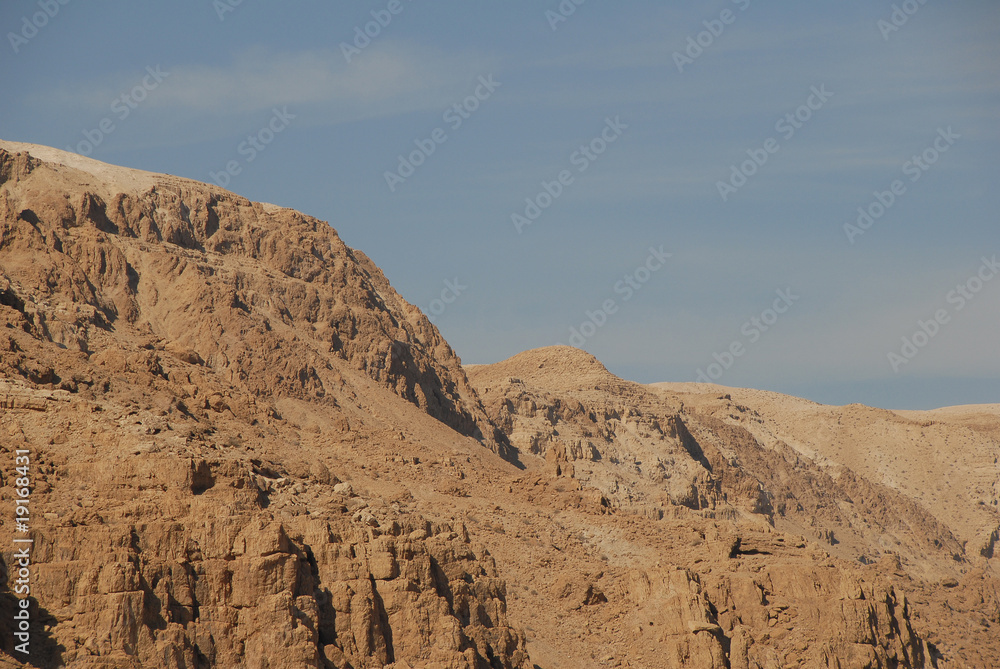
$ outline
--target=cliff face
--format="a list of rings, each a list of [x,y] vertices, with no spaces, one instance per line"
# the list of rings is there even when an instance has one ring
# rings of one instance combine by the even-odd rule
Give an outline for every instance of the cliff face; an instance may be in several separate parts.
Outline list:
[[[388,433],[380,414],[419,413],[438,423],[445,438],[461,441],[466,434],[490,449],[503,452],[453,352],[421,313],[399,297],[367,256],[347,248],[330,226],[292,211],[250,202],[213,187],[163,176],[138,174],[67,156],[82,169],[0,149],[0,324],[0,404],[4,452],[24,448],[34,457],[32,537],[38,603],[35,658],[47,667],[98,660],[102,666],[377,667],[420,660],[442,667],[525,666],[523,638],[506,620],[504,586],[486,549],[473,544],[460,521],[439,523],[347,490],[327,467],[337,443],[364,450],[370,432]],[[11,654],[12,597],[3,596],[4,650]],[[315,412],[305,440],[287,416]],[[4,499],[5,536],[13,532],[10,495]],[[301,443],[312,438],[319,453],[307,456]]]
[[[459,432],[481,439],[493,449],[503,449],[469,387],[457,357],[419,310],[403,301],[368,257],[347,247],[329,225],[294,211],[255,203],[208,185],[152,174],[135,184],[117,172],[92,168],[93,161],[76,158],[82,169],[41,161],[26,154],[0,150],[0,172],[4,300],[17,308],[35,337],[90,355],[108,347],[108,340],[144,335],[155,348],[190,358],[230,384],[258,398],[291,397],[337,406],[337,397],[350,393],[342,376],[345,368],[359,371]]]
[[[608,506],[657,519],[678,505],[711,516],[734,517],[792,531],[825,544],[833,554],[852,560],[876,560],[887,551],[900,556],[938,579],[957,575],[964,548],[949,529],[924,508],[890,488],[867,479],[842,466],[822,465],[774,438],[766,447],[748,428],[764,420],[725,396],[714,394],[695,405],[691,395],[678,395],[616,378],[589,354],[565,346],[525,352],[499,364],[471,368],[470,377],[479,390],[487,410],[517,449],[545,460],[552,474],[572,477],[601,493]]]
[[[929,624],[916,625],[938,646],[958,649],[974,634],[983,641],[983,651],[964,656],[975,666],[995,662],[999,649],[989,630],[1000,620],[994,568],[977,547],[958,540],[952,530],[912,498],[833,461],[808,457],[766,431],[769,417],[735,401],[724,389],[645,386],[617,379],[589,354],[565,346],[528,351],[498,364],[472,367],[469,374],[488,412],[529,464],[540,465],[549,477],[589,492],[611,515],[649,518],[664,527],[653,532],[699,532],[691,544],[708,548],[700,553],[647,538],[663,561],[687,569],[684,588],[672,584],[666,590],[690,592],[690,604],[678,607],[675,598],[663,596],[647,614],[656,626],[712,625],[730,666],[782,666],[794,657],[812,666],[910,666],[948,666],[911,626],[912,611],[903,592],[908,591],[931,610],[960,598],[970,602]],[[697,652],[680,630],[656,633],[650,629],[629,641],[629,645],[668,648],[667,657],[689,658],[692,666],[723,666],[706,646]],[[950,599],[941,582],[955,588]]]
[[[32,522],[33,595],[38,599],[31,649],[34,666],[171,667],[336,667],[431,666],[467,669],[492,667],[527,669],[523,635],[508,623],[505,587],[486,548],[471,540],[462,522],[433,522],[379,499],[358,495],[317,461],[286,466],[280,459],[263,461],[239,446],[208,448],[209,457],[198,457],[204,443],[188,434],[160,436],[169,419],[108,402],[94,403],[73,396],[37,397],[36,409],[28,409],[31,391],[7,391],[14,408],[5,418],[4,444],[35,455],[33,502],[45,514]],[[2,596],[5,622],[14,614],[10,595]],[[5,629],[6,660],[18,659]]]
[[[995,666],[1000,663],[1000,608],[991,543],[974,545],[921,501],[858,469],[813,456],[766,412],[713,389],[682,392],[624,382],[581,351],[562,347],[530,351],[502,363],[465,369],[428,320],[398,295],[368,258],[344,245],[327,223],[195,182],[118,168],[50,149],[0,142],[0,526],[3,538],[0,590],[0,666],[22,666],[9,627],[15,612],[13,536],[32,538],[32,667],[300,667],[446,669],[710,668]],[[27,535],[14,526],[14,451],[30,452],[31,510]],[[993,435],[1000,421],[980,416],[976,434]]]

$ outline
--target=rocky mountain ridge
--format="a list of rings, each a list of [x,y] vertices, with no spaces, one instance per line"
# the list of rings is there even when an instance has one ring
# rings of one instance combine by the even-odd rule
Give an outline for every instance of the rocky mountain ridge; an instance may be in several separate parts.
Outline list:
[[[734,389],[644,386],[617,379],[591,356],[566,346],[529,351],[497,364],[465,367],[431,323],[395,291],[367,256],[344,245],[330,225],[291,210],[249,201],[211,185],[107,165],[44,147],[0,141],[0,448],[10,462],[15,448],[32,453],[33,643],[29,667],[269,667],[543,669],[590,667],[947,667],[1000,665],[1000,609],[989,532],[992,509],[941,509],[936,496],[914,494],[885,473],[832,451],[823,456],[810,428],[768,404],[755,407]],[[2,549],[0,666],[21,666],[8,629],[15,608],[10,541]],[[985,454],[1000,445],[1000,419],[938,418]],[[13,536],[13,481],[3,469],[0,515],[4,536]],[[973,494],[991,503],[990,476],[980,472]]]

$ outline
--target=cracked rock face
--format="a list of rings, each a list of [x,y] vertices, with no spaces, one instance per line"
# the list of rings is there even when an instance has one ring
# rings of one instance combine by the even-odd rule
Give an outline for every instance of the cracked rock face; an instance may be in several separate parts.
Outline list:
[[[985,413],[910,418],[848,407],[818,429],[797,406],[715,387],[658,388],[622,381],[584,352],[562,346],[529,351],[501,363],[466,368],[426,318],[398,295],[367,256],[346,246],[325,222],[195,182],[115,167],[43,147],[0,142],[0,525],[3,537],[13,536],[13,451],[31,453],[32,667],[538,669],[703,667],[732,669],[998,666],[1000,611],[994,559],[998,522],[981,454],[1000,445],[1000,419]],[[916,494],[894,481],[907,480],[883,452],[874,468],[831,447],[862,433],[835,433],[834,423],[908,435],[917,429],[957,438],[974,478],[975,509],[934,506],[946,493]],[[12,647],[13,553],[9,541],[0,548],[0,667],[24,666]]]
[[[156,178],[143,189],[121,191],[121,181],[0,149],[4,263],[0,283],[2,301],[20,314],[20,326],[41,339],[90,355],[101,352],[107,336],[123,328],[151,335],[164,351],[188,363],[199,362],[255,396],[280,395],[331,404],[343,390],[342,369],[358,370],[462,434],[476,437],[495,450],[504,450],[467,383],[457,357],[425,317],[396,293],[376,266],[364,254],[347,247],[329,225],[294,211],[255,203],[208,185],[167,177]],[[112,349],[108,363],[121,366],[145,364]],[[43,371],[34,373],[36,381],[48,382]]]
[[[115,178],[0,150],[0,308],[3,320],[0,393],[3,445],[30,450],[34,456],[34,503],[48,512],[32,521],[39,628],[35,655],[44,665],[201,667],[412,666],[521,668],[527,666],[523,635],[507,621],[504,585],[486,548],[472,544],[462,522],[433,523],[420,515],[360,499],[331,459],[294,453],[303,440],[281,415],[315,412],[323,422],[309,427],[309,436],[326,435],[316,450],[367,439],[364,424],[375,410],[359,406],[357,397],[410,405],[458,440],[467,435],[492,451],[504,451],[450,348],[420,312],[403,301],[367,257],[346,247],[328,225],[289,210],[262,206],[209,186],[163,177],[136,189]],[[7,625],[14,605],[6,584],[2,607]],[[264,442],[275,448],[274,458],[257,457]]]
[[[470,367],[469,375],[492,419],[545,475],[545,487],[565,490],[562,499],[546,490],[534,498],[564,508],[589,508],[605,515],[654,520],[645,541],[621,532],[606,533],[601,545],[609,558],[625,537],[654,549],[650,554],[628,543],[621,561],[630,568],[603,571],[599,586],[607,595],[609,617],[589,616],[615,626],[615,633],[634,657],[660,658],[648,666],[781,667],[796,658],[809,666],[910,667],[991,664],[1000,650],[991,633],[1000,620],[995,567],[980,544],[961,541],[961,527],[945,523],[949,515],[911,495],[823,456],[808,457],[796,435],[811,433],[808,422],[784,428],[784,442],[769,404],[757,411],[720,388],[676,383],[667,388],[630,383],[612,376],[593,356],[565,346],[525,352],[501,363]],[[966,582],[964,611],[940,614],[956,601],[941,584],[956,588]],[[869,429],[876,432],[905,419],[884,411]],[[568,603],[578,602],[585,583],[572,588],[557,581]],[[986,438],[976,446],[1000,452],[1000,442]],[[656,563],[672,563],[677,571],[650,570]],[[980,510],[986,529],[997,519]],[[981,639],[980,650],[970,650],[969,637]],[[912,601],[920,600],[921,611],[915,614]],[[586,535],[601,536],[593,525]]]

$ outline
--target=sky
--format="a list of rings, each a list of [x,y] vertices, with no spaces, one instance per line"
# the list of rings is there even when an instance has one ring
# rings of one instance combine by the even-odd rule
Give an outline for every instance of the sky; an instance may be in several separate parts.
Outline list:
[[[379,0],[351,2],[232,0],[119,1],[5,0],[0,8],[0,138],[72,150],[102,161],[216,183],[251,199],[288,206],[329,222],[349,245],[369,254],[403,296],[426,312],[465,363],[490,363],[532,348],[562,343],[589,350],[614,373],[639,382],[699,380],[789,393],[827,404],[860,403],[894,409],[1000,402],[1000,167],[1000,4],[990,0],[816,0],[809,2],[719,0],[684,2]]]

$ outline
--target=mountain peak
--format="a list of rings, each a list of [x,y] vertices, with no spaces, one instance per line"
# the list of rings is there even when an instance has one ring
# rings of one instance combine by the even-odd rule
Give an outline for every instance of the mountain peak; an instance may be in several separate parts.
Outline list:
[[[177,342],[236,383],[268,396],[336,401],[346,369],[358,371],[453,428],[502,451],[454,353],[422,312],[403,300],[368,257],[347,247],[329,224],[293,210],[253,202],[216,187],[184,179],[113,166],[55,149],[5,142],[0,147],[0,183],[5,221],[0,229],[1,275],[10,284],[11,300],[31,306],[36,334],[67,348],[91,355],[115,337]],[[68,320],[58,312],[58,305],[71,305],[81,314]]]
[[[496,378],[515,377],[530,381],[539,387],[560,388],[571,388],[593,387],[598,384],[609,384],[626,383],[614,375],[593,355],[581,349],[564,345],[556,345],[524,351],[495,364],[469,366],[467,370],[470,376],[478,378],[477,384],[488,378]]]

